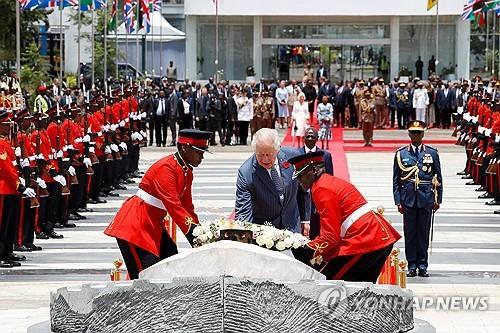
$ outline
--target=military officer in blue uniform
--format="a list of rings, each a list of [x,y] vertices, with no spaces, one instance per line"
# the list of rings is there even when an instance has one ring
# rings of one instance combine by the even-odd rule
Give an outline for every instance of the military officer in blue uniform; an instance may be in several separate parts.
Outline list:
[[[428,252],[431,224],[434,212],[439,209],[442,199],[442,193],[443,187],[439,155],[437,149],[422,143],[426,126],[425,122],[419,121],[411,121],[408,125],[409,136],[411,140],[410,144],[397,150],[394,160],[393,177],[393,190],[394,200],[398,210],[403,216],[405,247],[405,253],[408,264],[408,276],[413,277],[417,275],[423,277],[428,277]]]

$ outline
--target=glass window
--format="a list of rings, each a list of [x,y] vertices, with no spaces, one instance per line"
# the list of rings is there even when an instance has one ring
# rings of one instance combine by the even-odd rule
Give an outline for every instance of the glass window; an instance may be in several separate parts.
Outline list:
[[[350,39],[355,38],[359,39],[382,38],[389,38],[390,30],[389,25],[264,25],[263,30],[263,38],[270,38],[305,39],[303,38],[314,39],[324,38],[335,39]]]
[[[470,51],[470,78],[478,75],[484,78],[486,77],[495,76],[500,70],[499,56],[500,44],[500,36],[498,26],[500,20],[492,15],[489,15],[486,24],[482,25],[481,26],[471,22]]]
[[[246,77],[246,68],[253,65],[253,25],[221,24],[219,27],[219,62],[218,66],[219,72],[219,78],[231,80],[244,80]],[[199,24],[197,35],[197,79],[206,79],[215,74],[215,24]]]

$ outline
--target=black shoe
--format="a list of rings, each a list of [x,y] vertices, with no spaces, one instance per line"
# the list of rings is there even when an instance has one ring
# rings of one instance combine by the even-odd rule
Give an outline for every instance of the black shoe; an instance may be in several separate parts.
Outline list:
[[[417,274],[417,270],[415,269],[410,269],[407,274],[407,277],[415,277]]]
[[[108,197],[107,193],[103,192],[100,192],[99,195],[101,197]]]
[[[78,216],[75,214],[69,214],[68,216],[68,220],[72,221],[76,221],[80,220],[79,216]],[[65,227],[67,226],[66,224]]]
[[[5,260],[0,260],[0,268],[11,268],[13,267],[13,263],[11,261]]]
[[[463,176],[467,175],[466,171],[460,171],[462,172],[457,172],[457,175]]]
[[[496,210],[495,209],[494,214],[500,214],[500,210]]]
[[[21,263],[16,261],[9,261],[13,268],[14,267],[20,267],[21,265]]]
[[[498,200],[496,199],[493,200],[485,203],[485,204],[491,206],[496,205],[500,205],[500,201],[496,201]]]
[[[76,226],[77,225],[73,223],[69,223],[69,222],[65,224],[64,223],[64,228],[75,228]]]
[[[476,192],[483,192],[487,190],[482,186],[478,187],[480,188],[475,189]]]
[[[64,225],[60,223],[58,223],[58,222],[54,224],[54,228],[64,228]]]
[[[43,248],[34,244],[30,244],[26,246],[32,251],[41,251],[42,249]]]
[[[162,145],[160,144],[156,144],[157,147],[160,147]]]
[[[210,142],[210,146],[217,146],[217,143],[215,142],[211,143]]]
[[[493,198],[495,197],[491,194],[489,193],[485,193],[477,197],[480,199],[488,199]]]
[[[48,235],[49,237],[55,239],[60,239],[64,238],[64,236],[55,232],[56,231],[53,231],[49,234]]]
[[[87,217],[82,215],[77,212],[73,213],[73,215],[77,217],[81,220],[86,220],[87,218]]]
[[[470,182],[465,183],[465,185],[477,185],[474,181],[470,181]]]
[[[127,187],[124,186],[120,184],[119,184],[115,186],[116,189],[123,190],[127,190]]]
[[[87,202],[89,204],[97,204],[98,202],[96,200],[92,199],[88,199]]]
[[[19,245],[14,245],[13,250],[17,252],[31,252],[31,249],[28,247],[24,245],[18,246]]]
[[[427,271],[427,269],[419,269],[418,274],[419,277],[429,277],[429,275]]]
[[[137,183],[133,180],[129,178],[130,179],[126,179],[124,182],[127,184],[133,184]]]
[[[164,143],[161,145],[164,147],[166,147],[166,144]]]
[[[112,192],[108,192],[107,195],[107,196],[112,197],[118,197],[121,196],[117,193]]]
[[[49,239],[49,237],[45,232],[41,232],[36,234],[36,239]]]
[[[99,198],[94,199],[94,200],[97,204],[106,203],[107,203],[107,201],[98,197]]]
[[[7,258],[8,261],[25,261],[26,259],[27,258],[23,255],[19,255],[14,253],[11,253]]]
[[[175,147],[176,146],[176,142],[174,141],[172,141],[169,146],[171,147]]]
[[[80,208],[76,211],[79,212],[83,212],[81,213],[89,212],[93,212],[93,209],[89,208]]]
[[[461,179],[472,179],[473,177],[469,175],[464,175],[466,176],[462,176]]]

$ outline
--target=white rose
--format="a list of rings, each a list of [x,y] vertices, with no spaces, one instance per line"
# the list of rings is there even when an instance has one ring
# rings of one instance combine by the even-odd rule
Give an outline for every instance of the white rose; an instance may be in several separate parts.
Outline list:
[[[207,223],[208,224],[203,224],[202,227],[203,231],[206,233],[211,231],[211,225]]]
[[[206,232],[205,234],[210,241],[213,237],[214,239],[214,234],[210,231]]]
[[[198,237],[202,232],[202,228],[200,226],[196,226],[193,230],[193,235],[194,237]]]
[[[200,241],[204,243],[208,241],[208,238],[206,234],[203,234],[199,236],[199,239],[202,240]]]
[[[293,247],[295,249],[296,249],[302,246],[301,242],[297,240],[295,242],[294,240]]]
[[[261,235],[256,238],[256,243],[260,246],[264,246],[266,242],[266,239]]]
[[[293,241],[290,237],[286,237],[288,238],[284,238],[286,239],[283,241],[285,248],[289,248],[293,245]]]
[[[268,239],[266,242],[266,248],[271,249],[274,245],[274,241],[272,239]]]
[[[276,249],[280,251],[281,251],[285,250],[286,246],[285,248],[285,243],[282,241],[278,241],[276,244]]]

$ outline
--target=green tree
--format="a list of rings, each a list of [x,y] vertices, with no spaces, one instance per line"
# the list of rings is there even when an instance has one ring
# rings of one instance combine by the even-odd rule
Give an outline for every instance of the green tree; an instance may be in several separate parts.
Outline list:
[[[33,98],[38,87],[49,79],[48,74],[48,68],[49,64],[40,56],[38,46],[34,43],[30,43],[32,44],[28,45],[22,55],[22,61],[25,65],[22,67],[21,74],[21,79],[20,81],[23,88],[30,93]]]
[[[14,63],[16,58],[16,4],[16,0],[0,0],[0,22],[2,22],[2,29],[0,29],[0,61],[4,63],[9,62]],[[47,24],[47,15],[51,12],[46,10],[36,10],[32,11],[21,11],[20,29],[21,33],[21,53],[35,40],[35,37],[38,33],[38,26],[40,25]]]

